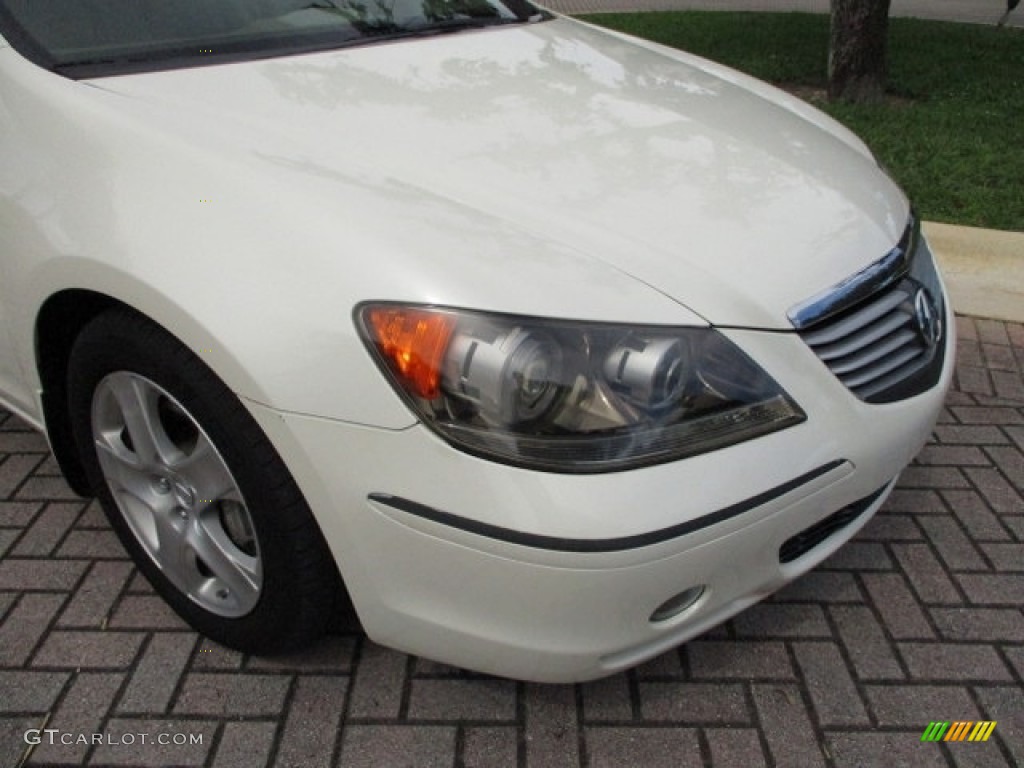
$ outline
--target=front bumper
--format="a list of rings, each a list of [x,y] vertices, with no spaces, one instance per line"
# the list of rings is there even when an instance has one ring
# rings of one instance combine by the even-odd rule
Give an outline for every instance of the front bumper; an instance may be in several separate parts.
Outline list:
[[[953,317],[947,308],[944,367],[937,387],[898,403],[871,405],[861,402],[840,384],[795,334],[729,330],[726,334],[766,368],[808,413],[807,423],[765,437],[674,463],[603,475],[571,476],[517,469],[458,453],[422,426],[390,431],[281,412],[250,403],[250,408],[296,477],[330,544],[366,633],[378,643],[459,666],[515,678],[551,682],[589,680],[635,665],[722,622],[818,564],[857,532],[883,502],[896,477],[926,441],[941,408],[953,369]],[[779,548],[838,511],[853,507],[852,520],[784,563]],[[652,623],[651,614],[671,597],[696,586],[704,588],[696,602],[676,616]]]

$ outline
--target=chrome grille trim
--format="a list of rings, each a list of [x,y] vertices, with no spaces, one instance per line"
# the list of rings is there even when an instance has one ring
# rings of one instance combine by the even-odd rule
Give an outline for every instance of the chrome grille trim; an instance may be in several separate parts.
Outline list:
[[[804,330],[846,310],[896,283],[908,273],[912,257],[920,241],[920,223],[912,213],[906,228],[898,244],[881,259],[832,287],[796,305],[789,310],[788,317],[796,329]]]
[[[803,334],[805,341],[815,347],[833,344],[846,337],[852,332],[869,324],[886,318],[891,311],[908,298],[904,292],[895,291],[890,294],[883,295],[880,300],[875,301],[844,318],[834,323],[825,325],[817,330],[811,329]]]
[[[808,343],[817,348],[819,357],[826,362],[852,354],[862,349],[869,348],[872,343],[881,339],[905,326],[905,318],[897,314],[888,314],[866,326],[864,332],[852,338],[843,339],[839,337],[833,343],[819,344],[809,340]],[[898,306],[902,302],[898,301],[894,306]]]
[[[873,403],[890,402],[915,395],[934,385],[940,373],[944,349],[943,329],[939,325],[937,333],[930,322],[941,323],[945,310],[941,287],[927,243],[919,237],[917,221],[911,219],[900,244],[881,259],[832,289],[796,306],[788,314],[801,337],[837,378],[860,399]]]

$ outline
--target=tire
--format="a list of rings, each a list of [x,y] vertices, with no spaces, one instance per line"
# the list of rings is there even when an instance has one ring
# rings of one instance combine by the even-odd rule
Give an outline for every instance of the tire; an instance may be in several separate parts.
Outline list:
[[[157,591],[185,621],[208,638],[244,652],[262,654],[291,651],[309,644],[325,632],[342,592],[335,563],[308,506],[276,451],[241,402],[193,352],[153,322],[127,309],[113,309],[98,316],[81,331],[70,352],[68,385],[71,427],[88,479],[123,545]]]

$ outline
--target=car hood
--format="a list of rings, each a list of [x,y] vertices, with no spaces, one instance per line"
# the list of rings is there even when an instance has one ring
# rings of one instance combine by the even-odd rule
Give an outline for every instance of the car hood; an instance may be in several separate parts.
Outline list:
[[[610,265],[675,300],[713,324],[789,329],[786,309],[877,260],[897,242],[909,214],[906,200],[853,135],[796,99],[710,62],[562,18],[530,25],[379,44],[315,54],[96,79],[89,84],[188,116],[196,133],[213,151],[239,153],[250,163],[287,163],[323,178],[357,179],[367,172],[397,180],[430,201],[444,199]],[[508,252],[508,269],[523,269],[521,255]]]

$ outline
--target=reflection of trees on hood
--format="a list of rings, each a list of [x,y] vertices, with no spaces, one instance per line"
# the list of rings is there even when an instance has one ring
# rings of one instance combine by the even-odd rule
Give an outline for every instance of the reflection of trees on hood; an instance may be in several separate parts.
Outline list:
[[[459,18],[486,19],[501,19],[501,8],[488,0],[406,0],[331,0],[331,6],[364,35],[388,31],[398,31],[411,20],[417,21],[417,27],[422,25],[422,20],[433,23],[449,21]],[[528,17],[531,13],[526,13],[522,18]],[[516,7],[510,6],[515,11]]]
[[[845,187],[834,163],[821,161],[835,149],[836,140],[824,132],[807,132],[803,119],[694,65],[676,61],[596,31],[552,21],[490,33],[460,37],[458,45],[423,44],[414,56],[387,56],[382,50],[359,49],[338,57],[276,62],[265,71],[280,93],[297,106],[307,108],[313,125],[331,124],[332,135],[360,158],[374,157],[401,176],[420,166],[469,168],[496,195],[514,196],[514,189],[532,188],[539,207],[590,216],[614,208],[616,199],[638,224],[654,214],[640,202],[653,192],[678,210],[715,212],[731,208],[734,219],[774,210],[789,196]],[[432,184],[443,188],[447,175],[435,172]],[[753,142],[749,124],[756,119],[759,128]],[[422,0],[451,6],[453,0]],[[289,124],[302,120],[301,113],[293,113]],[[665,228],[664,219],[648,226]]]
[[[499,9],[486,0],[423,0],[421,6],[423,16],[431,22],[452,20],[457,16],[468,16],[472,18],[496,18],[500,16]]]
[[[394,16],[394,0],[375,0],[371,3],[348,0],[344,2],[332,3],[344,17],[362,34],[371,34],[375,32],[390,31],[396,28]]]

